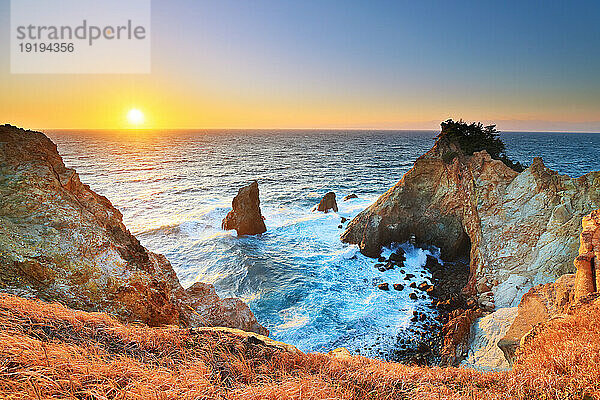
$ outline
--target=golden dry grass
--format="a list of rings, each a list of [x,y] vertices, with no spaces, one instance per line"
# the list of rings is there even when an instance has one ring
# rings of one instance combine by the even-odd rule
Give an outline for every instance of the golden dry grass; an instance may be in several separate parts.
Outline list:
[[[553,320],[529,342],[513,372],[485,373],[467,369],[415,367],[369,359],[358,356],[343,360],[323,354],[291,354],[231,333],[180,329],[175,327],[156,328],[134,325],[123,325],[105,314],[74,311],[57,304],[50,304],[0,294],[0,397],[4,399],[355,399],[586,399],[600,398],[600,342],[599,305],[586,305],[565,318]]]

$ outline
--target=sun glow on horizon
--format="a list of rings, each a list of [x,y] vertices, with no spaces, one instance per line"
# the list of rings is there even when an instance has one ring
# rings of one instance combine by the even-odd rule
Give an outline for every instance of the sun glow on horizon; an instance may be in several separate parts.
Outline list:
[[[127,116],[127,120],[130,125],[136,126],[136,127],[141,125],[145,122],[145,118],[144,113],[140,110],[136,108],[135,108],[128,110]]]

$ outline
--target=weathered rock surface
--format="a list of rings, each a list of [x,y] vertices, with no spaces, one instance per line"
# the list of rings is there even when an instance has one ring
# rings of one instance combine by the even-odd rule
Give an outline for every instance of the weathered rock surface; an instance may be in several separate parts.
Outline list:
[[[317,206],[317,211],[320,211],[326,213],[330,210],[333,210],[334,212],[338,212],[338,208],[336,200],[336,196],[334,192],[327,192],[322,198]]]
[[[590,294],[598,291],[600,287],[600,272],[597,270],[600,269],[600,210],[596,210],[582,219],[582,232],[580,236],[580,241],[579,254],[574,263],[576,270],[575,296],[576,300],[583,298]]]
[[[458,309],[451,312],[448,321],[442,328],[442,335],[444,339],[442,348],[440,352],[442,358],[441,365],[454,365],[464,358],[467,352],[469,335],[471,326],[476,319],[481,316],[481,310],[477,308],[467,309],[468,310]]]
[[[518,295],[534,285],[553,281],[562,274],[573,271],[571,262],[577,254],[577,239],[581,217],[600,206],[600,172],[593,172],[578,178],[563,176],[545,167],[541,159],[536,158],[525,171],[519,174],[500,161],[492,159],[484,150],[469,156],[464,155],[459,147],[441,135],[431,150],[417,159],[414,166],[398,183],[349,223],[341,238],[346,242],[358,244],[363,253],[374,258],[379,255],[382,245],[409,240],[413,233],[417,241],[441,247],[444,259],[467,255],[470,259],[470,279],[465,291],[478,294],[478,287],[486,287],[492,290],[496,302],[508,307],[520,299],[502,297]],[[521,284],[498,291],[497,287],[514,275],[521,277]],[[494,307],[489,296],[485,300],[488,306]],[[449,161],[447,154],[452,154],[453,158]]]
[[[222,225],[223,229],[228,230],[236,229],[238,235],[253,235],[263,233],[267,230],[264,221],[260,208],[259,190],[257,181],[253,181],[251,184],[240,189],[232,202],[232,209],[223,220]]]
[[[599,265],[600,255],[600,210],[596,210],[582,218],[582,230],[580,236],[579,254],[575,257],[574,262],[576,269],[576,274],[565,274],[554,282],[534,287],[524,295],[518,308],[518,315],[505,336],[499,341],[498,345],[502,350],[507,360],[512,363],[522,340],[533,328],[557,316],[565,313],[579,301],[598,291],[598,278],[595,267]]]
[[[515,306],[510,308],[502,308],[475,321],[471,329],[468,354],[466,358],[461,365],[479,369],[492,370],[501,370],[510,368],[509,364],[505,358],[503,353],[497,344],[503,338],[514,321],[518,311]]]
[[[267,335],[268,331],[258,323],[249,308],[238,299],[219,299],[211,285],[197,283],[187,290],[181,286],[172,267],[164,256],[150,252],[129,232],[122,222],[122,215],[106,198],[97,194],[81,182],[77,173],[64,165],[55,145],[42,133],[28,131],[5,125],[0,128],[0,290],[14,295],[39,298],[48,301],[58,301],[70,307],[87,311],[105,311],[125,321],[140,321],[152,326],[168,324],[187,326],[223,326],[241,329]]]
[[[554,316],[565,312],[573,302],[574,296],[573,288],[575,283],[574,274],[566,274],[561,277],[555,282],[536,286],[528,291],[523,297],[518,307],[518,314],[514,321],[503,338],[498,343],[498,347],[502,350],[507,361],[511,364],[514,360],[515,351],[518,347],[522,337],[528,333],[537,324],[542,323]]]

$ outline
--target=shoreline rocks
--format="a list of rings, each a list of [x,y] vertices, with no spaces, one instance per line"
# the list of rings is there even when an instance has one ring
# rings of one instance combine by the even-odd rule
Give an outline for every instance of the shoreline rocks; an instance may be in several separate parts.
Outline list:
[[[370,257],[378,257],[381,246],[408,241],[414,234],[416,242],[440,247],[444,259],[470,258],[470,278],[464,290],[479,296],[478,285],[483,280],[495,297],[502,297],[505,292],[496,290],[513,275],[524,277],[527,287],[553,281],[561,275],[573,271],[571,262],[577,254],[577,240],[581,218],[600,206],[600,172],[592,172],[576,179],[561,175],[544,166],[539,157],[522,173],[518,173],[484,151],[476,152],[472,155],[465,155],[457,145],[441,134],[432,149],[417,159],[412,169],[406,173],[398,183],[350,222],[341,237],[342,241],[359,245],[362,253]],[[451,162],[445,162],[444,155],[451,152],[456,155]],[[513,300],[497,298],[495,302],[506,303]]]
[[[127,229],[123,223],[121,214],[106,197],[98,195],[80,181],[79,176],[74,170],[66,167],[54,143],[43,134],[5,125],[0,127],[0,245],[0,291],[22,297],[36,297],[46,301],[58,301],[72,308],[87,311],[105,311],[126,322],[142,322],[150,326],[171,325],[190,327],[219,325],[247,330],[266,335],[269,331],[260,325],[249,308],[238,299],[221,299],[215,294],[212,285],[197,283],[187,290],[182,287],[171,265],[164,256],[150,252]]]
[[[222,221],[222,228],[226,230],[236,230],[238,236],[247,235],[254,235],[266,232],[266,228],[260,208],[259,190],[257,181],[253,181],[252,183],[240,189],[232,202],[232,209]]]

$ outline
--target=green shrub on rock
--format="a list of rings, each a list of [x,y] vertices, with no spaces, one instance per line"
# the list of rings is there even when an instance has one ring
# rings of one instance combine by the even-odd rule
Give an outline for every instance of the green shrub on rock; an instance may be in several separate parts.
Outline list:
[[[499,137],[499,133],[496,129],[496,125],[491,125],[485,126],[479,122],[468,124],[462,120],[456,121],[449,119],[441,123],[441,132],[438,136],[438,138],[444,137],[460,146],[465,155],[471,155],[476,152],[484,150],[494,159],[500,160],[506,165],[516,171],[521,172],[525,169],[523,165],[516,161],[512,161],[507,157],[506,152],[505,145]],[[457,155],[453,152],[448,152],[442,156],[445,163],[450,163]]]

